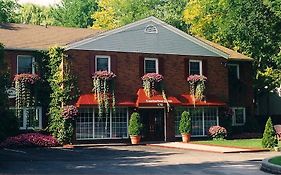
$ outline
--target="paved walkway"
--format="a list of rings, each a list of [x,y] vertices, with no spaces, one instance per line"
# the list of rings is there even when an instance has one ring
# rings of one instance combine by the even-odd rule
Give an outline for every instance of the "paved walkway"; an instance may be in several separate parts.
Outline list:
[[[242,148],[237,148],[218,146],[214,146],[198,144],[189,143],[175,142],[166,142],[164,143],[160,143],[150,144],[148,145],[154,146],[170,148],[185,149],[192,150],[203,151],[219,153],[233,153],[248,152],[252,152],[263,151],[265,150],[257,150]]]

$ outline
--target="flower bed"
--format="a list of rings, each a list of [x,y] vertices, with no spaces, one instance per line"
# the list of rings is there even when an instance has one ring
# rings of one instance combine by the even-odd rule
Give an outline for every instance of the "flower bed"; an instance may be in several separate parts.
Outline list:
[[[22,134],[12,137],[7,138],[7,139],[0,144],[0,147],[47,147],[58,146],[59,144],[57,140],[52,136],[48,135],[44,135],[39,133],[28,133],[26,134]]]

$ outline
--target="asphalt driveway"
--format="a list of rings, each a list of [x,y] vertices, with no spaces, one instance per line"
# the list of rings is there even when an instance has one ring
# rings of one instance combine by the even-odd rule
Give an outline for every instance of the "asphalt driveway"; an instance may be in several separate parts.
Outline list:
[[[161,148],[146,146],[97,146],[95,147],[88,147],[71,149],[55,148],[49,148],[45,149],[39,148],[34,148],[10,150],[8,149],[0,150],[0,174],[88,174],[162,174],[215,174],[213,175],[228,174],[234,175],[243,174],[267,174],[259,170],[260,163],[263,158],[269,157],[280,154],[275,152],[245,153],[227,154],[173,149]]]

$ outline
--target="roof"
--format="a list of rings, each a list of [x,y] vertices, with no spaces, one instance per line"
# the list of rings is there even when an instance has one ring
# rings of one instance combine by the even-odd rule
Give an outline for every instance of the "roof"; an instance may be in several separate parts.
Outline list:
[[[88,29],[76,28],[72,28],[52,26],[45,26],[25,24],[3,23],[0,26],[0,42],[4,44],[7,49],[15,49],[38,50],[45,50],[54,45],[65,46],[76,41],[95,36],[102,31],[100,30]]]
[[[182,55],[205,56],[221,57],[228,58],[229,56],[228,54],[190,35],[154,17],[149,17],[144,19],[124,26],[101,34],[97,36],[90,38],[68,45],[67,49],[87,50],[104,51],[130,52],[141,53],[169,54]],[[156,27],[155,32],[153,33],[145,32],[145,30],[148,26],[152,26]]]
[[[212,42],[201,37],[196,37],[196,38],[217,49],[218,49],[223,52],[229,55],[229,59],[232,60],[236,60],[251,61],[254,59],[247,56],[230,49],[213,42]]]

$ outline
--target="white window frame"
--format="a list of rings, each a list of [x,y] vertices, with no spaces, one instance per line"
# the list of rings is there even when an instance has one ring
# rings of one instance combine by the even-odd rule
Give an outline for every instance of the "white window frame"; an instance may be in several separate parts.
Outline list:
[[[34,62],[35,64],[35,58],[31,55],[17,55],[17,75],[19,72],[19,68],[18,70],[19,66],[19,58],[22,57],[31,57],[32,59],[32,74],[35,74],[35,67]]]
[[[228,64],[228,66],[232,66],[236,67],[237,79],[240,79],[240,71],[239,64]]]
[[[233,111],[232,120],[232,126],[241,126],[245,125],[246,121],[246,111],[245,107],[231,107],[232,111]],[[243,110],[243,123],[236,123],[236,114],[235,110],[239,109],[238,110],[240,109]]]
[[[189,75],[191,75],[190,72],[190,64],[191,62],[198,63],[199,63],[199,67],[200,71],[199,69],[200,75],[202,75],[202,68],[203,70],[202,65],[202,60],[189,60],[189,66],[188,64],[189,68]]]
[[[155,61],[156,71],[157,75],[159,72],[159,65],[158,58],[150,58],[146,57],[148,58],[144,58],[144,72],[146,75],[146,66],[145,62],[146,60]]]
[[[98,58],[107,58],[108,60],[108,70],[106,71],[110,72],[111,70],[111,57],[107,55],[96,55],[95,58],[95,71],[99,71],[97,69],[98,60],[97,62]]]
[[[38,115],[39,119],[39,126],[37,127],[25,127],[27,126],[27,122],[26,111],[28,109],[30,109],[30,107],[28,108],[24,107],[20,109],[24,110],[23,111],[23,126],[20,126],[19,128],[20,130],[33,129],[42,129],[42,107],[34,107],[36,110],[36,115]],[[10,109],[12,109],[16,110],[16,108],[14,107],[10,107]]]

